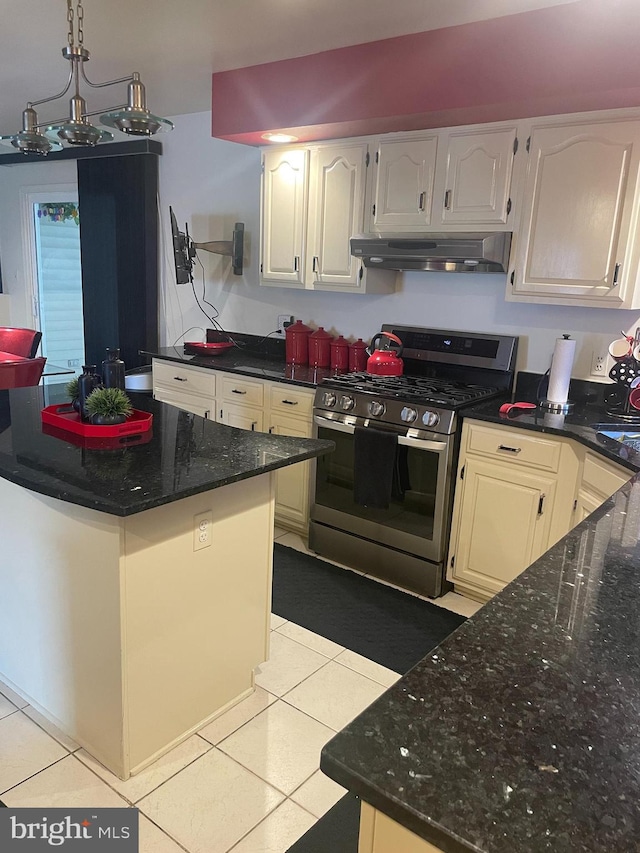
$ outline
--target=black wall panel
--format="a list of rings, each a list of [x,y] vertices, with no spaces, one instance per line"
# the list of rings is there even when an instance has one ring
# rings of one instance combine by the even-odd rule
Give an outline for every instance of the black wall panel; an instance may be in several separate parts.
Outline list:
[[[77,160],[84,314],[85,354],[88,363],[100,365],[107,347],[120,347],[127,369],[146,363],[138,354],[139,349],[155,350],[158,345],[158,217],[156,204],[158,184],[158,155],[150,153]]]

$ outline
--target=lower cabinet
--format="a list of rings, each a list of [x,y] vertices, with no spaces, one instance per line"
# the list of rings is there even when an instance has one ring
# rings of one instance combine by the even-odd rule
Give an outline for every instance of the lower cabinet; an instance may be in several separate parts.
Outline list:
[[[200,368],[153,360],[154,396],[158,400],[236,428],[282,435],[313,437],[312,414],[314,391],[284,383],[270,382],[207,368]],[[311,499],[312,461],[307,461],[276,471],[276,496],[275,519],[278,526],[307,535]]]
[[[483,602],[499,591],[594,510],[633,476],[631,472],[570,439],[516,428],[469,420],[463,423],[460,454],[458,466],[447,574],[457,591]]]
[[[358,853],[442,853],[441,849],[416,835],[409,830],[363,801],[361,801],[361,811]]]

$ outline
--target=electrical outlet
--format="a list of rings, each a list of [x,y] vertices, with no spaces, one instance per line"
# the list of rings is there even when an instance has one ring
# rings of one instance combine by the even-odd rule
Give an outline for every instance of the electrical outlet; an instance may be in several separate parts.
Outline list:
[[[193,539],[193,550],[196,551],[208,547],[212,544],[212,528],[213,522],[212,515],[212,511],[209,510],[194,516]]]
[[[278,328],[278,333],[284,336],[286,327],[292,324],[295,318],[291,315],[278,315],[278,322],[277,320]]]
[[[609,367],[608,362],[609,356],[607,351],[597,350],[592,351],[592,357],[590,375],[596,377],[603,377],[607,375],[609,371]]]

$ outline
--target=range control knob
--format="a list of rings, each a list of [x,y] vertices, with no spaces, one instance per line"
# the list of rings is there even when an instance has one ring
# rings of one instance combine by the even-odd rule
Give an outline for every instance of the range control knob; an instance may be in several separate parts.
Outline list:
[[[414,408],[408,407],[404,407],[401,411],[401,419],[405,422],[411,423],[416,420],[417,416],[417,412]]]
[[[322,405],[327,407],[331,407],[335,406],[336,402],[336,394],[329,391],[325,391],[322,396]]]
[[[422,421],[426,426],[433,427],[437,425],[440,421],[440,417],[437,413],[429,411],[425,411],[422,417]]]
[[[368,404],[368,410],[371,415],[378,417],[383,415],[385,411],[385,406],[384,402],[380,401],[373,401]]]
[[[343,410],[348,411],[353,409],[355,401],[353,397],[349,395],[343,395],[340,399],[340,406]]]

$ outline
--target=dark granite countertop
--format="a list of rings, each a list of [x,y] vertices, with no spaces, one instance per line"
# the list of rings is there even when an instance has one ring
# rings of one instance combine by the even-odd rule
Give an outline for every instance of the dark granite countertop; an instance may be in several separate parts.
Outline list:
[[[557,853],[638,853],[640,844],[640,479],[638,475],[512,582],[324,747],[320,766],[325,773],[386,814],[447,853],[537,853],[542,850]],[[640,469],[639,455],[599,435],[591,425],[611,421],[600,404],[583,403],[561,423],[536,412],[504,419],[495,400],[466,411],[465,416],[574,438],[635,471]]]
[[[155,351],[141,351],[141,355],[198,367],[231,372],[262,379],[314,388],[324,379],[334,374],[329,368],[315,368],[304,365],[290,365],[285,363],[284,348],[271,347],[266,351],[256,348],[237,346],[216,356],[200,356],[185,354],[182,346],[160,348]]]
[[[154,400],[150,396],[130,393],[135,408],[153,413],[152,437],[148,443],[126,446],[122,449],[88,449],[78,445],[67,432],[59,436],[44,433],[40,411],[45,406],[64,401],[64,385],[0,391],[0,477],[39,493],[117,516],[126,516],[312,458],[333,449],[332,442],[246,431],[215,423]]]

